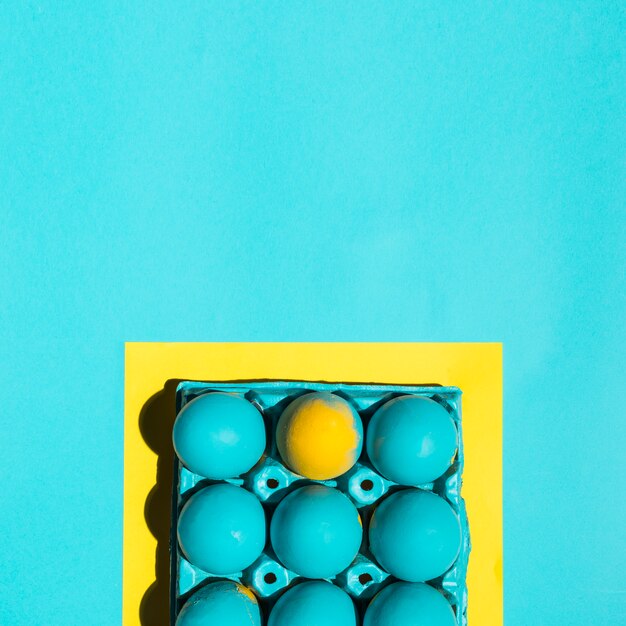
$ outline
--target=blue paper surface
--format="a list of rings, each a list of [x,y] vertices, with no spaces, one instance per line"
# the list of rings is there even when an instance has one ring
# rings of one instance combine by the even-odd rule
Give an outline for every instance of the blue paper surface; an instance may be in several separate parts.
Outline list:
[[[507,626],[619,624],[626,613],[623,477],[626,473],[626,421],[618,393],[625,388],[626,310],[624,126],[624,15],[621,3],[564,1],[495,6],[480,3],[228,3],[10,2],[0,5],[0,339],[2,522],[0,536],[0,623],[16,625],[119,624],[121,612],[123,347],[125,340],[215,340],[504,341],[505,380],[504,469],[505,614]]]

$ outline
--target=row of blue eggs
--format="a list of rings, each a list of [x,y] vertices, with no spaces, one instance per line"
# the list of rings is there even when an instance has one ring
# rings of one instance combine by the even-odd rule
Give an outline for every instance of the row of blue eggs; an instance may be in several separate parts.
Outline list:
[[[453,420],[445,408],[435,401],[425,397],[406,395],[397,397],[383,404],[372,416],[366,431],[366,450],[372,465],[388,480],[408,486],[422,485],[436,480],[449,468],[457,450],[457,431]],[[251,403],[239,396],[222,392],[213,392],[199,396],[187,404],[178,415],[173,430],[173,443],[178,456],[186,467],[198,475],[215,480],[234,478],[250,470],[261,459],[266,447],[266,434],[264,420],[259,410]],[[278,422],[276,432],[277,445],[284,462],[296,473],[315,480],[331,479],[349,470],[358,459],[362,447],[363,429],[360,417],[349,402],[331,392],[310,392],[288,404]]]
[[[421,582],[433,579],[445,573],[455,562],[461,546],[461,529],[459,519],[447,501],[431,492],[410,488],[393,493],[376,506],[369,525],[369,543],[372,554],[383,568],[395,577],[406,581]],[[299,488],[288,495],[278,505],[271,519],[270,538],[275,554],[286,568],[305,578],[332,578],[350,565],[358,552],[362,541],[362,528],[360,516],[353,503],[338,490],[321,484],[315,484]],[[177,531],[181,551],[191,563],[215,575],[229,575],[237,573],[251,565],[261,554],[265,546],[266,531],[264,510],[257,498],[250,492],[240,487],[226,483],[209,486],[192,495],[181,511]]]
[[[362,626],[456,626],[456,620],[453,610],[442,594],[426,584],[395,582],[382,589],[372,600],[366,610]],[[287,590],[278,600],[269,615],[267,626],[356,626],[357,618],[354,605],[348,594],[332,584],[324,581],[309,581],[297,585]],[[177,619],[176,626],[261,626],[261,613],[256,598],[248,589],[233,581],[221,581],[208,584],[193,594],[183,607]]]

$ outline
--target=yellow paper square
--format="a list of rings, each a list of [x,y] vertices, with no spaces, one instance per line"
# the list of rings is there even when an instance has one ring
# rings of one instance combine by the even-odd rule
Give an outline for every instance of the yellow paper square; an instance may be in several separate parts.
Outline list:
[[[262,379],[404,384],[436,383],[461,388],[465,458],[462,493],[467,505],[472,543],[467,582],[469,593],[468,618],[469,626],[503,626],[502,527],[502,345],[497,343],[127,343],[125,361],[123,620],[123,626],[166,626],[169,622],[166,597],[168,568],[167,537],[169,522],[167,493],[154,491],[157,474],[157,452],[161,453],[158,471],[168,473],[171,457],[162,452],[169,449],[169,426],[173,420],[176,384],[181,380],[229,381]],[[160,572],[159,589],[155,588],[155,567]],[[156,536],[160,537],[158,552]]]

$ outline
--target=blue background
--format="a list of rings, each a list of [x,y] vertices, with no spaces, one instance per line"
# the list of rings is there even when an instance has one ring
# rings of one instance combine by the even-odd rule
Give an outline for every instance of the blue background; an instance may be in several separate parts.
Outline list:
[[[626,612],[626,506],[624,495],[626,420],[623,409],[626,293],[625,140],[625,14],[619,2],[482,3],[390,2],[142,3],[29,1],[5,1],[0,8],[0,334],[1,436],[0,623],[16,625],[117,624],[121,614],[123,358],[124,340],[277,340],[504,341],[505,362],[505,613],[508,626],[623,624]]]

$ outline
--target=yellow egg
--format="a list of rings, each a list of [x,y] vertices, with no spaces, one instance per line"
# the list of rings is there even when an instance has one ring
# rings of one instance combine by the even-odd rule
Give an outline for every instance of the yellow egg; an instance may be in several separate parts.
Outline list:
[[[289,404],[279,419],[277,427],[277,446],[283,460],[288,467],[298,474],[314,480],[327,480],[338,476],[348,471],[356,462],[361,452],[363,436],[362,422],[358,413],[347,401],[329,392],[313,392],[300,397]]]

